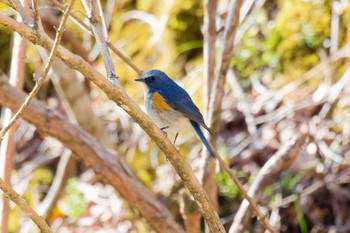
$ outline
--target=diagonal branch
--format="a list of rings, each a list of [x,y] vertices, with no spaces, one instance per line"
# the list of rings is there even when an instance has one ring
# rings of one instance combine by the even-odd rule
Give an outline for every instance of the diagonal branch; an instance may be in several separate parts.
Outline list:
[[[39,228],[43,233],[50,233],[52,232],[50,228],[43,218],[42,218],[27,204],[25,200],[21,198],[19,194],[17,193],[7,184],[0,178],[0,188],[25,214],[33,220],[33,221]]]
[[[262,214],[257,205],[253,199],[244,188],[243,186],[236,175],[231,171],[229,167],[217,153],[218,152],[214,151],[216,157],[218,161],[221,168],[222,169],[228,174],[237,187],[239,191],[244,197],[248,204],[248,205],[257,216],[258,220],[264,225],[264,227],[272,233],[276,232],[273,228],[269,223],[265,216]]]
[[[120,85],[114,85],[106,79],[99,73],[88,63],[80,57],[61,47],[59,47],[57,51],[57,56],[59,57],[70,67],[77,70],[99,87],[107,96],[110,99],[115,102],[129,114],[145,131],[164,153],[189,190],[196,201],[203,216],[212,232],[224,232],[223,226],[217,214],[212,206],[208,197],[204,191],[198,180],[195,176],[191,167],[182,157],[181,155],[175,147],[169,140],[164,138],[164,134],[126,93]],[[0,23],[10,29],[17,32],[32,42],[41,46],[48,50],[50,50],[52,46],[52,40],[43,32],[38,33],[34,30],[21,23],[18,22],[0,13]],[[157,227],[155,223],[149,222],[153,227]],[[143,212],[138,208],[141,213]]]

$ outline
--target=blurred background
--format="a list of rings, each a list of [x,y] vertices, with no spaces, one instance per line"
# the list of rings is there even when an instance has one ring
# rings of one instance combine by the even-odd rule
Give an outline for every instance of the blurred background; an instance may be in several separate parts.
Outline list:
[[[248,189],[260,174],[264,176],[255,200],[270,214],[270,223],[280,232],[350,232],[350,69],[350,3],[346,0],[245,0],[242,5],[230,66],[223,91],[222,110],[217,127],[216,143],[219,153]],[[80,162],[57,140],[40,134],[34,126],[23,120],[19,120],[12,140],[1,141],[1,154],[12,153],[12,163],[3,166],[1,173],[10,173],[12,187],[24,197],[27,202],[45,216],[55,232],[153,232],[146,221],[88,166]],[[166,0],[103,0],[101,3],[111,43],[130,59],[134,69],[116,54],[111,53],[121,84],[127,93],[143,108],[144,93],[141,85],[133,81],[143,71],[155,68],[163,70],[189,92],[197,106],[207,116],[203,73],[206,67],[203,57],[203,21],[204,11],[203,2],[199,0],[176,1]],[[169,209],[179,223],[186,224],[180,207],[190,199],[185,188],[164,155],[135,122],[100,90],[79,73],[66,67],[61,61],[56,60],[48,77],[36,98],[51,108],[66,115],[69,120],[94,136],[103,145],[118,152],[127,162],[140,179]],[[63,46],[81,56],[105,76],[104,64],[94,39],[81,24],[89,25],[83,5],[77,0],[72,13],[77,18],[67,21],[67,29],[61,42]],[[218,212],[229,232],[242,201],[241,196],[227,174],[214,166],[216,189],[212,190],[217,204]],[[25,42],[24,76],[18,87],[30,92],[35,83],[32,76],[42,73],[47,60],[47,53],[40,47]],[[21,40],[12,31],[0,24],[0,73],[5,77],[10,77],[16,42]],[[176,145],[198,174],[203,170],[201,155],[202,144],[187,131],[179,135]],[[53,37],[62,14],[60,7],[64,2],[41,0],[39,4],[41,20],[46,32]],[[1,212],[0,216],[8,215],[8,232],[36,232],[35,228],[16,206],[11,204],[9,212]],[[220,57],[220,50],[224,41],[225,21],[229,13],[230,0],[217,1],[216,20],[216,57]],[[259,222],[253,218],[242,222],[243,230],[234,232],[265,232]],[[264,174],[258,173],[277,152],[285,156],[273,170]],[[288,152],[280,151],[297,136],[296,154],[290,157]],[[0,13],[18,18],[13,10],[1,1]],[[2,128],[8,118],[7,109],[1,108]],[[205,228],[202,220],[196,217],[201,233]]]

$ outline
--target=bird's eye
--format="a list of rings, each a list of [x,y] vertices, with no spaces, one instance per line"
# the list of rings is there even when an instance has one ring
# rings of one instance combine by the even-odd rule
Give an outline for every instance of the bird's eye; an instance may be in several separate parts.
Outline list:
[[[153,76],[150,77],[151,81],[155,81],[155,77]]]

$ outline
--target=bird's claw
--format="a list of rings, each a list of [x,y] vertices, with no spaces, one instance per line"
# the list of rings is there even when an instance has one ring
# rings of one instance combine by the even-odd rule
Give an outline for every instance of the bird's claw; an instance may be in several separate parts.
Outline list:
[[[167,138],[168,135],[166,131],[164,130],[169,128],[169,126],[168,126],[166,126],[159,129],[165,134],[165,138]]]

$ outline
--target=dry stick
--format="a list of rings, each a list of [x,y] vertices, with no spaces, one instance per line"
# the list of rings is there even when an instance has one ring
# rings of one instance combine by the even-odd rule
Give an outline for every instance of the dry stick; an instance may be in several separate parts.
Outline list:
[[[6,133],[15,123],[20,117],[25,109],[26,109],[31,101],[36,95],[45,81],[47,75],[50,69],[58,47],[64,31],[63,28],[68,18],[69,12],[73,6],[75,0],[71,0],[71,2],[66,9],[60,24],[58,28],[56,33],[56,37],[49,55],[48,61],[46,64],[42,75],[36,83],[33,89],[28,96],[25,101],[20,108],[13,117],[7,126],[4,127],[0,132],[0,141],[2,140]]]
[[[276,232],[268,222],[266,218],[261,212],[258,208],[254,201],[248,194],[239,180],[236,176],[230,169],[228,166],[222,159],[214,149],[215,158],[216,157],[219,163],[221,168],[229,175],[237,187],[239,191],[244,197],[248,202],[250,207],[255,214],[256,214],[258,219],[264,226],[264,227],[272,233]]]
[[[12,190],[10,186],[0,178],[0,189],[18,206],[26,215],[32,219],[34,223],[38,226],[41,231],[45,233],[50,233],[52,232],[50,228],[43,218],[38,215],[26,202],[25,200],[21,198],[19,194]]]
[[[112,85],[112,83],[106,79],[82,58],[61,47],[59,47],[57,51],[57,56],[61,58],[68,66],[80,72],[100,88],[107,96],[110,99],[116,103],[128,113],[141,127],[151,138],[164,153],[179,175],[184,182],[185,185],[189,190],[196,201],[203,216],[212,232],[225,232],[224,228],[217,214],[213,208],[208,197],[194,174],[190,165],[186,162],[170,140],[164,138],[164,134],[128,95],[122,87],[118,85]],[[28,27],[22,23],[19,23],[6,15],[0,14],[0,23],[10,29],[17,32],[32,42],[41,46],[48,50],[52,49],[52,41],[44,32],[40,31],[40,33]],[[158,226],[151,224],[152,228]]]
[[[142,69],[138,68],[135,63],[133,63],[131,59],[126,55],[118,49],[107,39],[107,41],[106,41],[109,48],[118,56],[128,65],[139,75],[141,75],[144,73]],[[74,14],[70,14],[70,15],[78,25],[82,27],[85,30],[92,35],[93,33],[90,27],[87,25],[80,19]],[[64,9],[64,6],[56,0],[51,0],[52,3],[61,10]]]
[[[33,11],[34,23],[34,28],[39,28],[39,24],[41,29],[42,29],[40,18],[39,9],[39,7],[38,0],[32,0]]]
[[[107,40],[108,40],[108,29],[105,21],[104,14],[102,9],[101,2],[99,1],[94,1],[98,8],[98,12],[97,12],[99,16],[101,24],[101,26],[104,38]]]
[[[102,54],[107,74],[107,77],[112,83],[116,84],[120,84],[116,73],[112,59],[109,52],[103,31],[105,31],[101,25],[102,19],[99,13],[98,8],[97,0],[83,0],[82,2],[88,15],[94,36],[99,47],[101,54]]]
[[[337,2],[333,1],[330,2],[331,6],[331,23],[330,27],[331,31],[330,40],[331,38],[330,53],[332,54],[338,50],[339,39],[339,30],[340,16],[342,12],[340,12],[337,6]]]
[[[274,174],[279,174],[285,168],[289,166],[295,159],[300,151],[302,146],[305,142],[306,135],[305,134],[299,135],[293,137],[276,152],[264,165],[260,170],[257,175],[249,189],[248,194],[252,199],[257,199],[263,189],[267,184],[265,181],[268,177]],[[243,228],[246,223],[246,219],[250,216],[249,208],[249,204],[245,199],[240,206],[239,210],[235,213],[235,218],[230,228],[229,233],[240,232],[244,231]]]

